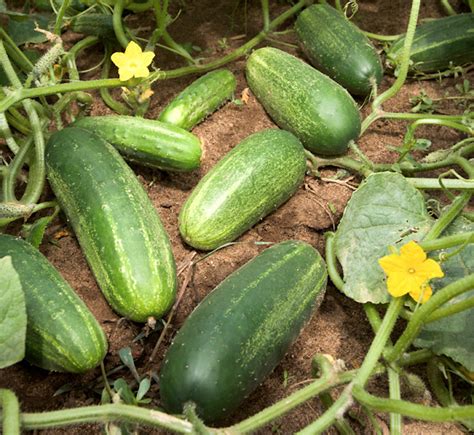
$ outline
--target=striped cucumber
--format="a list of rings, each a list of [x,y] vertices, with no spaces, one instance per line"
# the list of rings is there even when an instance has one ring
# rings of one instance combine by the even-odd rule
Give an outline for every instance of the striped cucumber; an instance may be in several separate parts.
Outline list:
[[[26,358],[30,363],[48,370],[63,372],[81,373],[96,367],[104,358],[107,348],[107,342],[103,331],[95,318],[83,302],[59,273],[36,248],[21,239],[8,235],[0,234],[0,258],[10,256],[14,267],[19,277],[25,297],[27,313]]]
[[[353,94],[365,96],[372,91],[372,82],[380,84],[383,74],[380,58],[368,38],[351,22],[342,14],[328,4],[313,5],[301,12],[295,24],[295,29],[303,50],[309,59],[312,65],[330,77]]]
[[[232,72],[225,69],[210,72],[199,78],[186,88],[174,99],[169,103],[161,113],[158,120],[175,125],[187,130],[190,130],[232,97],[236,88],[236,79]]]
[[[173,302],[176,288],[176,278],[175,265],[168,237],[155,210],[146,193],[134,174],[114,148],[107,142],[87,130],[71,127],[54,133],[47,144],[45,157],[49,183],[72,226],[87,260],[103,293],[114,310],[133,321],[144,322],[151,316],[160,317],[167,311]]]
[[[288,199],[297,189],[303,180],[306,168],[306,161],[303,146],[295,136],[288,132],[276,129],[269,129],[251,135],[235,147],[202,178],[185,203],[179,215],[179,228],[182,236],[188,244],[198,249],[211,250],[236,238]]]
[[[158,121],[129,116],[111,115],[113,116],[85,117],[75,122],[74,126],[89,130],[98,135],[113,145],[127,160],[147,166],[170,171],[190,171],[200,167],[201,149],[200,140],[194,135],[176,126],[166,124]]]
[[[229,414],[256,388],[281,360],[324,296],[327,278],[325,262],[316,250],[306,243],[298,241],[285,241],[269,248],[226,278],[198,306],[186,320],[166,354],[160,374],[160,392],[162,404],[170,413],[181,413],[185,402],[192,401],[196,403],[198,415],[206,421],[215,421]]]
[[[295,134],[307,149],[318,154],[333,155],[344,153],[347,149],[349,142],[356,139],[360,133],[360,116],[355,102],[347,91],[331,79],[296,57],[275,48],[266,47],[254,51],[248,60],[246,68],[247,81],[252,91],[275,122],[282,128]]]
[[[411,62],[410,71],[424,73],[446,70],[451,65],[456,66],[474,62],[474,13],[465,13],[446,17],[429,21],[417,27],[415,33],[414,40],[411,48],[410,57]],[[400,67],[405,37],[403,36],[392,44],[387,53],[387,61],[395,68]]]

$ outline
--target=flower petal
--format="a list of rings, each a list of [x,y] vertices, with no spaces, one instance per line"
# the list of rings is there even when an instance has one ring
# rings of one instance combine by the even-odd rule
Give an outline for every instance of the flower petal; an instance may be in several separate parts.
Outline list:
[[[418,290],[410,292],[410,296],[418,303],[423,304],[428,301],[432,294],[432,288],[428,285],[427,285],[420,287]]]
[[[386,256],[379,259],[378,262],[384,271],[388,276],[394,273],[406,273],[407,269],[407,265],[400,255],[396,254],[393,254]]]
[[[411,241],[401,247],[400,252],[401,256],[409,258],[411,264],[414,268],[418,264],[426,260],[426,254],[422,248],[414,241]]]
[[[121,67],[123,68],[119,68],[119,77],[120,81],[126,81],[133,77],[134,75],[134,70],[126,67]]]
[[[144,66],[146,67],[150,65],[153,60],[154,56],[155,58],[155,53],[150,51],[145,51],[147,52],[143,52],[141,56],[141,60],[140,63]]]
[[[111,55],[111,59],[114,64],[119,68],[126,64],[127,62],[127,58],[124,53],[120,52],[116,52]]]
[[[142,54],[142,50],[140,46],[136,43],[134,41],[130,41],[126,48],[125,53],[125,54],[129,59],[135,57],[140,57]]]
[[[421,276],[425,277],[425,280],[428,280],[432,278],[440,278],[444,276],[444,273],[441,268],[438,262],[432,259],[428,259],[421,264],[422,265],[417,266],[416,273]]]
[[[139,65],[141,66],[137,66],[134,70],[134,77],[141,78],[148,77],[149,73],[149,71],[147,67],[145,66]]]
[[[420,288],[420,286],[416,280],[413,280],[411,275],[402,273],[396,273],[390,275],[387,280],[387,287],[388,291],[391,295],[395,297],[399,297],[410,292]]]

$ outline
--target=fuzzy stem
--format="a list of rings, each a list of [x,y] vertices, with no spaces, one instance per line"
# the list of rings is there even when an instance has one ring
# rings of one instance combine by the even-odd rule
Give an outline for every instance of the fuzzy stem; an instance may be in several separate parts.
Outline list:
[[[327,267],[329,276],[333,284],[336,288],[342,292],[344,286],[344,282],[339,273],[337,269],[337,262],[335,250],[335,233],[329,231],[325,233],[326,244],[325,253]]]
[[[456,234],[428,241],[424,240],[419,243],[425,252],[428,252],[438,250],[445,249],[456,246],[470,243],[474,243],[474,232],[466,232],[464,233]]]
[[[373,340],[364,360],[356,375],[355,379],[345,388],[339,397],[329,409],[325,413],[312,423],[299,432],[300,435],[311,435],[322,432],[334,423],[335,420],[343,416],[352,403],[352,389],[356,386],[363,387],[371,375],[380,357],[389,338],[404,302],[404,297],[392,298],[378,332]]]
[[[55,24],[54,28],[54,32],[56,35],[60,35],[63,19],[67,9],[69,7],[71,0],[63,0],[57,15]]]
[[[474,307],[474,297],[472,297],[453,304],[451,304],[448,306],[442,307],[433,312],[425,321],[426,324],[432,322],[437,321],[445,317],[451,316],[460,312],[470,309]]]
[[[125,33],[123,26],[122,17],[124,6],[126,0],[116,0],[113,11],[113,28],[117,39],[120,44],[125,49],[129,42],[129,40]]]
[[[470,274],[446,286],[437,292],[424,304],[419,307],[408,323],[405,330],[396,343],[393,348],[386,356],[386,360],[390,363],[398,360],[402,355],[418,334],[426,319],[438,308],[453,298],[474,288],[474,274]]]
[[[380,95],[373,101],[372,108],[374,112],[385,102],[395,96],[399,91],[403,85],[406,79],[408,71],[410,56],[410,52],[415,32],[421,0],[413,0],[410,13],[409,21],[405,38],[399,74],[394,84],[386,91]]]
[[[3,417],[2,430],[4,435],[20,435],[20,409],[18,400],[15,394],[11,391],[7,389],[0,389],[0,404],[3,409]]]
[[[470,192],[463,192],[461,195],[457,196],[447,209],[446,209],[431,228],[427,235],[423,238],[425,242],[428,242],[437,239],[442,233],[453,221],[462,211],[465,206],[469,203],[472,193]]]
[[[362,404],[380,412],[396,412],[411,418],[427,421],[437,422],[460,421],[464,419],[470,419],[474,418],[474,405],[446,408],[436,408],[417,404],[406,401],[380,398],[372,395],[359,386],[354,386],[353,393],[355,399]]]
[[[262,11],[263,19],[263,31],[267,32],[269,31],[270,23],[269,5],[269,1],[267,0],[261,0]]]

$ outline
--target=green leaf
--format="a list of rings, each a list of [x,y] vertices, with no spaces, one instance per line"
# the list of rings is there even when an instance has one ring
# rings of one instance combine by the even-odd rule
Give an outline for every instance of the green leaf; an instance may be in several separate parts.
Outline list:
[[[453,315],[425,325],[414,343],[418,347],[427,348],[439,355],[445,355],[460,363],[470,372],[474,372],[474,308]],[[469,274],[474,272],[474,244],[470,243],[461,252],[441,264],[445,275],[443,279],[433,280],[432,285],[434,292],[451,283]],[[462,217],[458,217],[442,235],[445,236],[474,230],[474,223]],[[445,306],[470,298],[474,297],[474,289],[448,302]],[[436,256],[442,252],[452,252],[460,247],[435,252]]]
[[[39,248],[42,242],[46,228],[54,217],[55,215],[42,217],[38,219],[32,224],[24,224],[22,228],[22,232],[28,242],[34,246],[35,248]]]
[[[120,396],[123,401],[127,404],[134,405],[136,404],[136,400],[134,395],[132,391],[129,386],[124,379],[120,378],[114,381],[114,389]]]
[[[148,392],[150,388],[151,384],[151,383],[149,378],[146,378],[142,379],[139,385],[139,388],[136,397],[137,401],[141,401]]]
[[[389,254],[389,247],[404,244],[413,239],[420,240],[428,230],[432,221],[426,210],[423,196],[401,174],[384,172],[370,175],[353,194],[346,208],[336,233],[335,244],[336,255],[343,269],[345,283],[342,291],[349,297],[358,302],[387,303],[390,299],[385,282],[384,274],[377,260],[382,257]]]
[[[26,15],[18,14],[14,16],[10,14],[7,31],[11,38],[18,46],[27,43],[41,43],[46,41],[47,39],[45,35],[35,30],[37,26],[42,29],[47,29],[49,21],[45,16],[39,15]]]
[[[1,278],[0,283],[0,369],[11,365],[23,359],[25,352],[26,329],[27,321],[25,299],[19,277],[12,264],[11,257],[5,257],[0,260],[0,274]]]

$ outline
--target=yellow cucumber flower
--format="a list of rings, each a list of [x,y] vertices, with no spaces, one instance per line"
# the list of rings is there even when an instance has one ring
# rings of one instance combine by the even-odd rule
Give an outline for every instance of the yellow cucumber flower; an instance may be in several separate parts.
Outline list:
[[[119,73],[119,79],[122,81],[127,81],[133,77],[140,78],[148,77],[149,73],[148,67],[151,63],[155,55],[153,52],[149,51],[143,52],[139,45],[132,41],[127,46],[124,53],[120,52],[113,53],[111,57],[112,62],[118,67]]]
[[[442,278],[444,274],[439,264],[434,260],[428,259],[423,249],[415,241],[411,241],[400,248],[400,254],[392,254],[381,258],[377,261],[387,276],[387,288],[389,293],[395,297],[399,297],[409,293],[412,298],[416,301],[422,303],[426,302],[432,294],[432,288],[426,283],[433,278]]]

